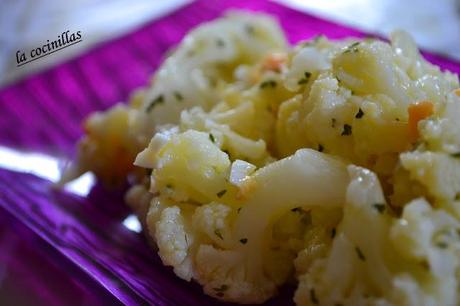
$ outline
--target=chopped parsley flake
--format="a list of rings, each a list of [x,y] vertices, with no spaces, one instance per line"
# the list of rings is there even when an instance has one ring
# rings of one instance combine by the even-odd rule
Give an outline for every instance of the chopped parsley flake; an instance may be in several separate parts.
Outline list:
[[[301,207],[297,207],[290,210],[293,212],[301,212],[302,211]]]
[[[221,48],[225,46],[225,44],[224,40],[223,40],[220,38],[219,37],[216,41],[217,48],[218,47],[220,47]]]
[[[298,81],[298,85],[302,85],[308,83],[309,80],[311,76],[311,73],[309,72],[305,72],[304,75],[304,77]]]
[[[429,270],[430,270],[430,265],[428,261],[426,260],[424,260],[420,262],[420,264],[424,269]]]
[[[175,95],[176,100],[181,101],[183,100],[183,96],[177,91],[174,92],[174,97]]]
[[[223,240],[223,236],[219,229],[216,229],[214,232],[214,234],[222,240]]]
[[[324,150],[324,149],[323,145],[319,144],[318,146],[318,150],[319,152],[323,152]]]
[[[448,247],[448,244],[445,242],[440,241],[442,242],[437,242],[436,245],[438,248],[445,249]]]
[[[336,119],[334,118],[331,119],[332,127],[334,128],[336,124]]]
[[[211,133],[209,133],[209,138],[214,144],[215,142],[215,138],[213,134]]]
[[[155,105],[160,104],[164,102],[164,98],[163,95],[160,95],[156,97],[149,105],[146,109],[146,112],[149,113],[153,109]]]
[[[239,243],[246,244],[248,240],[247,238],[243,238],[239,240],[241,242]]]
[[[240,213],[241,209],[243,208],[241,207],[240,206],[237,210],[237,213]]]
[[[275,88],[277,86],[277,82],[273,80],[269,80],[265,81],[260,84],[260,88],[262,89],[269,88]]]
[[[316,296],[315,289],[311,288],[313,289],[310,289],[310,299],[313,304],[318,305],[319,303],[319,301],[317,297]]]
[[[364,255],[358,246],[357,248],[356,246],[355,250],[359,259],[363,261],[367,260],[366,259]]]
[[[455,158],[459,158],[460,156],[460,152],[458,152],[456,153],[450,154],[451,156]]]
[[[364,115],[364,113],[360,107],[359,110],[357,114],[356,113],[355,118],[359,119],[363,117]]]
[[[255,30],[254,26],[250,24],[246,24],[245,26],[245,30],[249,35],[253,35],[255,34]]]
[[[381,214],[385,211],[386,207],[385,208],[385,204],[381,203],[375,203],[372,205],[374,209],[375,209]]]
[[[350,53],[357,53],[359,51],[358,46],[360,43],[361,42],[356,42],[347,47],[343,53],[343,54]]]
[[[221,191],[216,194],[218,198],[220,198],[228,191],[225,189]]]
[[[227,290],[228,290],[229,286],[224,284],[222,285],[220,286],[222,287],[213,288],[213,290],[219,292],[223,292]]]
[[[352,134],[352,126],[347,124],[344,124],[343,130],[341,134],[343,136],[347,136]]]

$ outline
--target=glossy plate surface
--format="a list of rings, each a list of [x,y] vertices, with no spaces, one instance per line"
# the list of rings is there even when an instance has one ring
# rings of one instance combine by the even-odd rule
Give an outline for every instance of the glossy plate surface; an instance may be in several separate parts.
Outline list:
[[[35,302],[41,305],[58,305],[66,301],[89,305],[114,304],[118,302],[130,305],[148,304],[155,305],[180,305],[203,306],[220,304],[203,294],[199,286],[178,279],[169,268],[164,267],[155,253],[148,247],[136,221],[123,204],[121,191],[110,191],[97,184],[91,175],[87,175],[64,190],[57,190],[52,186],[59,176],[59,162],[73,155],[75,143],[81,135],[81,121],[91,112],[105,109],[117,102],[126,100],[132,90],[147,83],[150,76],[162,60],[166,51],[178,43],[187,31],[204,21],[216,18],[229,8],[239,8],[270,13],[278,17],[290,41],[294,42],[321,34],[334,38],[350,36],[364,37],[364,33],[304,14],[271,2],[238,0],[226,1],[208,1],[200,0],[121,38],[102,45],[73,60],[0,90],[0,302],[13,294],[8,286],[22,286],[35,294]],[[460,73],[460,64],[433,55],[425,54],[429,60],[453,72]],[[267,305],[292,305],[292,289],[288,288],[278,297],[270,301]],[[75,300],[83,296],[85,300]]]

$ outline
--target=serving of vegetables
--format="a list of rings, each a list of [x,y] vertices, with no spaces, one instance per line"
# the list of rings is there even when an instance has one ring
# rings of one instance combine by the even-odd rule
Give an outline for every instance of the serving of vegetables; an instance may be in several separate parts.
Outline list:
[[[63,176],[63,183],[91,170],[106,182],[115,184],[128,178],[133,184],[125,199],[140,219],[147,237],[153,241],[164,264],[172,267],[178,277],[201,284],[205,293],[220,300],[245,304],[266,302],[286,283],[297,284],[294,300],[297,305],[380,305],[459,305],[460,299],[460,87],[458,77],[425,61],[408,34],[395,31],[389,43],[372,39],[331,41],[322,35],[289,47],[280,28],[272,18],[261,14],[233,12],[222,18],[202,25],[189,33],[153,76],[151,84],[132,95],[129,105],[121,104],[90,116],[85,124],[85,135],[80,142],[76,160]]]

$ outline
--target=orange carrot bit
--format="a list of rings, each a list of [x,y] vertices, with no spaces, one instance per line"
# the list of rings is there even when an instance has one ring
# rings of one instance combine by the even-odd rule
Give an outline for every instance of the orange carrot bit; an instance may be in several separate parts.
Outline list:
[[[455,90],[454,89],[454,93],[458,96],[460,97],[460,88]]]
[[[430,116],[434,113],[434,104],[429,101],[422,101],[410,105],[408,108],[409,120],[408,119],[409,136],[411,141],[414,142],[418,139],[419,135],[418,128],[418,122]]]
[[[287,61],[287,54],[285,53],[276,53],[276,52],[268,55],[263,61],[262,66],[262,70],[265,71],[269,70],[277,72],[280,72],[282,67]]]

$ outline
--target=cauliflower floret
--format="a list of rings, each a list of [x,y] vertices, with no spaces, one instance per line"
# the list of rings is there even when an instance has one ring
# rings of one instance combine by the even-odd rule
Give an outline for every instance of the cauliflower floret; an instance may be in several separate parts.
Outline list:
[[[220,148],[228,152],[229,156],[233,159],[237,158],[250,160],[256,162],[263,160],[267,158],[267,154],[265,141],[261,139],[255,140],[242,136],[235,132],[227,125],[218,123],[209,115],[203,112],[203,110],[198,108],[194,108],[188,111],[184,111],[181,116],[181,129],[185,131],[189,129],[209,132],[209,139]]]
[[[84,126],[86,135],[79,141],[76,161],[70,164],[64,172],[59,183],[64,184],[74,179],[87,171],[93,171],[100,179],[109,184],[115,185],[121,183],[134,168],[132,162],[138,151],[142,148],[142,144],[132,138],[132,132],[129,128],[129,124],[131,117],[135,115],[135,111],[122,104],[117,104],[107,111],[94,113],[85,121]]]
[[[342,221],[338,225],[337,232],[329,251],[321,257],[317,257],[310,265],[306,272],[299,277],[299,286],[295,295],[297,305],[360,305],[411,305],[415,306],[456,305],[458,283],[456,276],[460,262],[458,258],[460,243],[457,231],[460,222],[444,211],[432,209],[425,199],[417,199],[406,205],[400,219],[391,218],[390,207],[386,204],[377,177],[369,170],[349,165],[351,180],[347,190],[347,200]]]
[[[321,305],[333,305],[337,303],[345,305],[368,305],[371,299],[363,298],[364,295],[373,296],[382,294],[390,284],[390,273],[385,264],[385,257],[389,255],[385,249],[388,240],[386,236],[390,225],[390,219],[386,212],[387,206],[377,178],[373,173],[366,169],[350,165],[348,169],[351,181],[347,189],[346,204],[344,208],[344,215],[336,230],[331,248],[327,256],[314,260],[307,272],[299,277],[299,285],[294,298],[298,305],[314,305],[316,301],[321,301]],[[366,227],[366,231],[361,230]],[[367,234],[372,231],[372,235]]]
[[[458,118],[460,117],[460,96],[454,92],[450,92],[447,97],[447,101],[440,111],[438,118],[433,118],[430,120],[425,120],[420,123],[420,129],[423,140],[427,142],[429,149],[443,151],[451,154],[460,153],[460,127]]]
[[[194,240],[193,232],[188,229],[190,226],[190,216],[193,209],[184,205],[180,208],[176,206],[168,207],[162,210],[159,220],[155,224],[155,240],[158,247],[158,253],[164,264],[167,265],[173,266],[175,274],[185,280],[189,280],[193,277],[194,271],[192,263],[193,258],[190,255],[189,249]]]
[[[165,264],[173,266],[179,276],[186,279],[194,278],[203,285],[206,293],[226,301],[237,301],[241,303],[263,302],[276,293],[278,287],[287,281],[292,274],[294,255],[301,247],[303,232],[306,228],[300,209],[312,207],[340,207],[344,201],[346,184],[348,180],[345,165],[342,161],[311,150],[300,150],[293,156],[273,163],[260,169],[246,179],[238,192],[220,198],[221,203],[213,202],[199,207],[187,204],[174,204],[160,188],[160,198],[153,198],[147,218],[149,229],[155,236],[160,256]],[[297,232],[298,241],[286,244],[283,242],[286,231]],[[284,221],[297,219],[299,227],[295,226],[290,229],[279,227]],[[276,221],[286,213],[300,214],[298,218]],[[193,134],[207,140],[207,134],[191,131],[174,137]],[[173,137],[159,153],[178,141]],[[168,178],[173,179],[182,175],[182,171],[175,171]],[[209,165],[213,162],[212,157],[202,162]],[[336,188],[329,190],[326,183],[332,183]],[[271,235],[271,229],[276,223],[277,227]],[[320,213],[315,220],[323,218]],[[158,163],[162,163],[161,157]]]
[[[251,164],[245,161],[240,160],[236,160],[232,163],[231,167],[229,181],[232,184],[238,187],[240,187],[243,183],[246,178],[255,171],[256,167],[256,166]]]
[[[458,230],[460,222],[442,210],[435,210],[423,199],[417,199],[405,206],[401,220],[395,221],[390,232],[390,238],[395,249],[405,264],[400,264],[399,269],[407,270],[394,280],[395,288],[394,294],[390,297],[398,304],[411,301],[413,304],[406,305],[457,305],[459,283],[456,276],[460,268],[459,251],[460,246]],[[420,275],[420,269],[424,269],[424,274]],[[412,266],[419,264],[416,268]],[[408,284],[412,281],[412,285]]]
[[[234,81],[233,72],[242,63],[254,65],[268,53],[286,50],[287,43],[283,33],[278,25],[271,17],[261,14],[234,12],[223,18],[203,24],[190,32],[182,41],[175,51],[168,57],[155,74],[150,85],[131,96],[131,106],[117,105],[104,112],[93,114],[85,124],[86,135],[79,141],[77,159],[68,166],[61,179],[62,184],[72,180],[87,171],[92,171],[100,178],[109,183],[118,183],[135,170],[132,164],[137,153],[145,147],[161,125],[178,123],[181,111],[197,106],[209,111],[212,106],[218,103],[223,95],[222,86],[217,86],[218,83]]]
[[[217,199],[219,193],[226,189],[227,183],[226,179],[230,168],[230,162],[227,155],[218,148],[210,138],[210,134],[191,130],[189,130],[181,134],[174,135],[168,143],[164,145],[157,155],[157,167],[152,171],[159,189],[172,198],[178,201],[192,200],[204,203],[208,202],[212,199]]]
[[[429,192],[433,196],[440,201],[448,202],[454,200],[460,191],[460,160],[454,156],[443,153],[427,152],[415,152],[404,153],[400,156],[402,166],[409,171],[411,178],[421,183]]]

